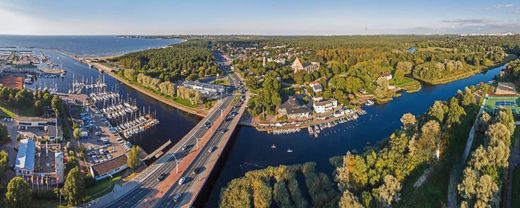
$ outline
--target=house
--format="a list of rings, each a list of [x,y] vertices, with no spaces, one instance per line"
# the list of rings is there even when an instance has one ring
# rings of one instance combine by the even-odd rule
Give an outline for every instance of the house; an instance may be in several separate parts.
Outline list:
[[[320,101],[318,102],[314,102],[313,105],[314,111],[317,113],[325,113],[333,110],[338,106],[337,104],[337,100],[333,99],[329,99],[329,100]]]
[[[299,58],[296,58],[294,62],[293,62],[291,66],[295,74],[296,73],[299,71],[306,71],[307,73],[311,73],[315,71],[317,71],[320,66],[320,64],[319,62],[315,62],[305,63],[303,65]]]
[[[393,78],[392,74],[391,74],[388,72],[385,72],[381,73],[380,77],[384,78],[388,80],[391,80]]]
[[[128,168],[127,163],[127,159],[128,159],[126,154],[124,154],[120,156],[108,161],[94,165],[90,166],[90,172],[93,177],[97,180],[101,180],[105,178],[109,177],[124,170]]]
[[[323,92],[323,88],[319,82],[313,82],[309,84],[314,93],[319,93]]]
[[[288,100],[281,105],[279,110],[278,110],[280,114],[285,115],[290,119],[296,120],[309,118],[310,114],[310,110],[307,105],[303,104],[299,99],[293,96],[290,96]]]
[[[34,173],[35,155],[35,142],[31,139],[24,139],[19,142],[17,156],[16,155],[15,174],[18,176],[31,175]]]

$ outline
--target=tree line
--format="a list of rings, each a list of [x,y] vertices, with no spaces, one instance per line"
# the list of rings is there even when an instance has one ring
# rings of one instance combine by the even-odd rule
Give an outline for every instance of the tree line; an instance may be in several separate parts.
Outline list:
[[[487,84],[469,88],[447,101],[436,101],[423,116],[416,117],[411,114],[404,114],[401,119],[402,127],[396,131],[378,148],[370,148],[361,154],[347,153],[343,158],[343,164],[337,169],[336,179],[339,183],[342,195],[339,203],[341,207],[390,207],[400,200],[400,192],[403,187],[403,182],[412,172],[425,165],[431,164],[443,158],[452,137],[453,129],[457,129],[466,117],[466,112],[476,106],[476,100],[473,94],[476,90],[488,90]]]
[[[288,166],[283,165],[276,167],[269,167],[261,170],[249,171],[241,178],[234,179],[224,188],[221,191],[219,203],[219,207],[227,208],[236,207],[296,207],[300,208],[311,207],[338,207],[339,193],[334,189],[334,185],[327,175],[323,173],[318,173],[315,168],[316,163],[312,162],[307,163]],[[304,181],[299,181],[301,177]]]

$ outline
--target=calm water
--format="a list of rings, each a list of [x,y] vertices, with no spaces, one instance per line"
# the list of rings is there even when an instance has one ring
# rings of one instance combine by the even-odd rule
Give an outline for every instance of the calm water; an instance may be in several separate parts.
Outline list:
[[[116,55],[145,49],[162,47],[168,45],[178,43],[182,41],[178,39],[155,39],[133,38],[120,38],[113,36],[27,36],[5,35],[0,35],[0,48],[10,47],[48,49],[58,49],[80,56],[87,56],[92,55],[101,56]]]
[[[253,128],[243,127],[239,130],[235,141],[211,192],[206,207],[216,207],[221,188],[225,187],[233,178],[242,177],[247,171],[283,164],[287,165],[313,161],[317,161],[319,170],[331,175],[332,169],[328,161],[331,156],[343,155],[350,150],[357,150],[361,152],[368,142],[373,144],[387,137],[394,131],[401,126],[400,119],[404,113],[422,114],[432,105],[435,100],[446,100],[454,95],[457,91],[467,86],[490,81],[505,67],[501,66],[480,74],[444,85],[430,86],[425,86],[418,92],[410,94],[406,93],[390,102],[383,105],[376,105],[369,107],[364,107],[368,114],[360,117],[357,121],[344,123],[323,131],[317,139],[309,135],[306,129],[294,134],[278,135],[273,135],[257,131]],[[292,154],[286,152],[289,148],[293,150]],[[276,145],[276,149],[271,148],[272,143]]]
[[[57,51],[58,50],[81,55],[112,55],[150,48],[160,47],[181,42],[180,40],[121,38],[110,36],[92,36],[88,37],[78,36],[61,36],[57,37],[45,36],[0,36],[0,47],[17,47],[18,50],[27,49],[32,50],[38,54],[42,52],[48,56],[54,63],[61,65],[67,72],[64,78],[48,79],[40,79],[36,82],[41,86],[53,87],[57,86],[59,92],[67,92],[70,88],[74,76],[76,80],[81,79],[95,80],[102,75],[96,70],[91,69],[86,65],[80,63]],[[104,76],[105,81],[108,85],[110,89],[116,89],[125,98],[130,98],[135,101],[140,108],[144,106],[146,110],[150,109],[152,113],[156,111],[157,117],[160,121],[158,125],[144,132],[143,134],[133,137],[130,141],[134,144],[140,145],[147,152],[151,152],[161,145],[169,139],[175,142],[183,137],[201,119],[197,117],[163,104],[124,85],[112,77]]]

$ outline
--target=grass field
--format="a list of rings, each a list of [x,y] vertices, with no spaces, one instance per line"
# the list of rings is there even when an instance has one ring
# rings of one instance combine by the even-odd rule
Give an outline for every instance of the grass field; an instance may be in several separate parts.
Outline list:
[[[515,112],[520,112],[520,98],[516,96],[510,97],[501,97],[489,96],[487,101],[485,107],[486,112],[491,113],[493,113],[497,106],[497,101],[498,103],[503,102],[514,102],[515,104],[511,106],[499,106],[503,108],[512,109],[514,113]]]
[[[107,178],[99,181],[94,185],[92,186],[87,188],[86,193],[86,200],[84,201],[92,200],[101,196],[111,191],[112,191],[113,186],[121,179],[124,172],[124,171],[115,175],[111,178]]]

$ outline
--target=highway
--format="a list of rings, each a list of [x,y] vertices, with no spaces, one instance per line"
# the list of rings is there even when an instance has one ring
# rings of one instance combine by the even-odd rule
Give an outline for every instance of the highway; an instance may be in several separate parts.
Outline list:
[[[159,207],[172,207],[174,202],[173,198],[177,193],[182,193],[181,197],[179,201],[187,200],[189,194],[184,193],[194,182],[195,175],[200,174],[205,171],[205,164],[213,151],[208,151],[213,148],[225,148],[218,145],[222,137],[226,132],[221,129],[230,129],[231,120],[223,118],[229,115],[222,115],[230,106],[233,100],[236,95],[228,95],[216,103],[215,106],[208,116],[201,120],[189,133],[164,155],[156,161],[159,167],[155,169],[148,167],[142,174],[145,178],[139,181],[136,186],[121,197],[102,207],[115,208],[140,207],[147,206],[142,203],[149,203],[144,200],[152,198],[159,193],[158,186],[166,182],[158,179],[162,174],[181,174],[182,177],[186,177],[186,182],[179,186],[178,181],[172,184],[168,184],[170,187],[166,193],[157,201],[150,202]],[[176,165],[182,162],[184,157],[192,153],[197,153],[194,159],[185,170],[179,173],[176,172]],[[209,138],[204,146],[197,142],[205,134],[210,130],[215,132]],[[238,77],[233,73],[228,75],[233,86],[239,86]],[[213,125],[220,116],[222,121],[220,125]],[[235,112],[241,106],[237,106],[231,111]],[[224,70],[228,72],[228,66],[223,66]],[[211,125],[208,129],[207,123],[210,121]],[[238,104],[243,105],[243,101]],[[199,151],[198,153],[193,151]]]
[[[223,137],[225,132],[221,131],[217,131],[212,137],[206,146],[202,150],[195,160],[195,162],[190,165],[184,173],[183,176],[188,180],[181,185],[177,183],[173,184],[166,194],[162,197],[155,207],[168,207],[181,206],[191,199],[185,198],[185,196],[192,197],[188,191],[196,180],[197,176],[201,172],[197,172],[202,168],[200,167],[206,168],[206,165],[210,159],[210,155],[215,153],[210,151],[210,149],[216,146],[218,148],[224,148],[224,145],[219,145]],[[230,121],[224,121],[219,128],[222,129],[229,129],[232,122]],[[175,203],[174,199],[175,195],[181,196],[179,203]]]

